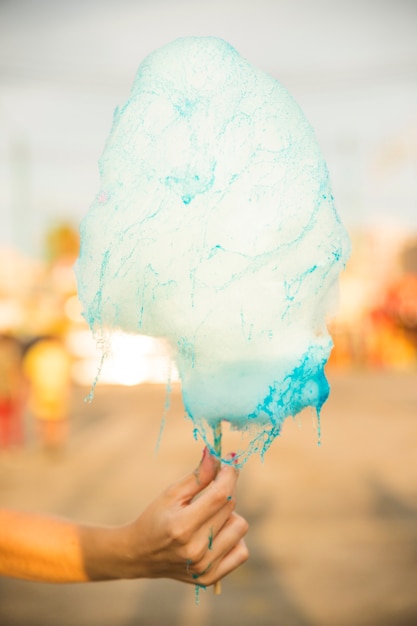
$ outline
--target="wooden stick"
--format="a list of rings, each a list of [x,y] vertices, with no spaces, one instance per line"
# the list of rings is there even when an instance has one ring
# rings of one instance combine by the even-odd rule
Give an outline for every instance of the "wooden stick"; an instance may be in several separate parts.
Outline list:
[[[222,430],[221,421],[219,421],[213,429],[214,445],[214,449],[217,456],[217,471],[219,471],[221,466],[222,439]],[[222,591],[221,581],[217,581],[214,586],[214,595],[220,595]]]

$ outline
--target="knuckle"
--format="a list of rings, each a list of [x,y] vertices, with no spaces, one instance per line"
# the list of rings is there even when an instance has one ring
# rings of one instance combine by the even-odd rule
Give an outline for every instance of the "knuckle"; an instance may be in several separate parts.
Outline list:
[[[164,489],[163,495],[168,502],[171,501],[175,501],[177,497],[178,493],[177,483],[173,483]]]
[[[230,489],[228,489],[226,485],[222,484],[217,484],[213,490],[213,498],[216,504],[220,506],[228,502],[232,502],[232,500],[229,500],[230,494]]]
[[[181,545],[186,545],[190,538],[190,532],[188,528],[181,520],[175,520],[171,522],[169,529],[169,534],[172,541]]]
[[[247,520],[242,517],[241,516],[240,520],[242,535],[246,535],[249,529],[249,525],[247,521]]]
[[[239,549],[240,563],[243,563],[247,561],[249,557],[249,551],[247,547],[245,542],[241,542]]]
[[[249,525],[246,519],[239,515],[235,513],[234,514],[234,518],[237,530],[242,538],[247,533],[249,529]]]
[[[201,542],[194,541],[188,545],[185,551],[186,559],[194,564],[199,563],[205,557],[206,551],[207,546],[202,544]]]

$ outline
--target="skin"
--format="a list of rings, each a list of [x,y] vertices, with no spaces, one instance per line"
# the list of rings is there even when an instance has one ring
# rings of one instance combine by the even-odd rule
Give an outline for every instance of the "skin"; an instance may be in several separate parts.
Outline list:
[[[236,487],[238,472],[234,467],[223,465],[218,472],[215,459],[205,450],[200,464],[197,469],[162,492],[133,522],[117,527],[87,526],[56,518],[0,509],[0,574],[28,580],[59,583],[141,578],[168,578],[192,584],[212,585],[235,569],[248,559],[248,551],[243,538],[249,528],[246,521],[234,512]]]

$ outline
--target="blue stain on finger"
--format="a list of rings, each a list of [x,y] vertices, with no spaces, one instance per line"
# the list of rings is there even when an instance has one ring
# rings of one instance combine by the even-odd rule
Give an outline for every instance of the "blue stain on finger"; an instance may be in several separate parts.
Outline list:
[[[195,580],[196,580],[204,575],[209,571],[212,566],[212,563],[208,563],[210,564],[201,572],[192,574],[192,578]]]
[[[214,537],[213,528],[212,529],[211,527],[210,532],[208,539],[208,549],[211,550],[212,548],[213,541]]]

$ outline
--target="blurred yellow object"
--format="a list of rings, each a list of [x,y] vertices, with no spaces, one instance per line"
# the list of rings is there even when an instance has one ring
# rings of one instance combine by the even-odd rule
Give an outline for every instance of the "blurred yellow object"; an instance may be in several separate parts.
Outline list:
[[[67,439],[70,395],[70,370],[71,364],[70,357],[62,343],[56,338],[45,338],[39,340],[29,348],[24,360],[24,370],[30,384],[29,407],[38,424],[38,433],[44,449],[55,450],[61,448]]]
[[[37,419],[46,420],[55,420],[67,417],[69,408],[70,358],[65,348],[58,339],[39,339],[28,351],[24,360],[24,371],[31,385],[29,406]]]
[[[71,224],[67,223],[60,223],[50,228],[46,235],[45,244],[45,250],[49,262],[55,262],[64,259],[71,265],[73,264],[79,253],[79,238],[78,229]]]

